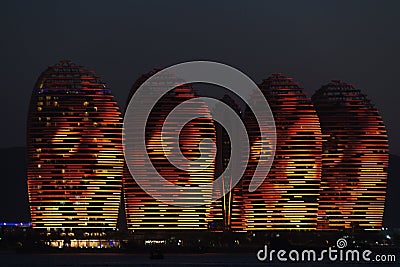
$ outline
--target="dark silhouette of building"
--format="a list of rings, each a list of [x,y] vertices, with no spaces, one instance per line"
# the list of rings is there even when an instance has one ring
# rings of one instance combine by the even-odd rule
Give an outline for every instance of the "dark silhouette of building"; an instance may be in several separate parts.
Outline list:
[[[0,222],[29,222],[30,220],[28,196],[27,189],[26,176],[27,172],[26,165],[27,158],[26,153],[26,147],[12,147],[8,148],[4,148],[0,149],[0,169],[2,173],[3,184],[0,188]]]
[[[397,211],[399,206],[400,200],[399,187],[400,189],[400,167],[399,163],[400,161],[400,157],[396,155],[390,155],[389,160],[388,176],[387,187],[387,192],[385,204],[385,208],[383,224],[384,227],[395,228],[400,228],[400,215]]]
[[[123,156],[122,151],[122,120],[119,109],[110,90],[94,73],[69,61],[62,61],[57,64],[46,69],[39,77],[32,93],[28,118],[27,146],[28,164],[28,189],[32,224],[34,228],[68,228],[73,229],[116,228],[122,185]]]
[[[232,202],[233,200],[233,190],[227,192],[223,192],[223,197],[215,201],[211,204],[210,223],[210,230],[217,231],[231,231]],[[215,164],[215,176],[216,180],[224,171],[228,171],[226,175],[231,176],[230,181],[232,185],[232,173],[227,169],[231,155],[231,141],[229,135],[223,126],[216,122],[215,122],[217,150]],[[234,110],[239,117],[242,117],[241,107],[239,105],[230,94],[226,93],[220,100]],[[230,124],[230,119],[228,114],[224,114],[226,118],[224,119]]]
[[[385,202],[388,161],[388,137],[383,121],[378,111],[367,97],[352,85],[336,80],[321,87],[312,98],[320,120],[322,132],[328,137],[323,146],[322,177],[321,190],[319,200],[318,229],[340,229],[347,228],[352,229],[375,230],[381,229]]]

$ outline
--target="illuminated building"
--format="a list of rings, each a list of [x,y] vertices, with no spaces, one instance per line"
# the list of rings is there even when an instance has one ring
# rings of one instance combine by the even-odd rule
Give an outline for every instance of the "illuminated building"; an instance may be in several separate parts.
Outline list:
[[[196,199],[208,197],[209,201],[205,202],[203,206],[189,207],[182,207],[169,205],[155,199],[140,188],[131,175],[127,167],[125,167],[124,176],[124,198],[128,230],[204,230],[208,228],[212,190],[202,190],[201,195],[192,194],[193,203],[198,203]],[[209,162],[200,160],[199,165],[208,164],[207,168],[200,171],[187,171],[179,169],[170,163],[166,153],[172,152],[164,152],[161,134],[164,121],[173,108],[185,101],[195,97],[194,91],[190,85],[183,85],[175,88],[167,93],[157,102],[147,120],[146,133],[146,146],[149,157],[153,165],[160,175],[170,182],[180,186],[191,187],[212,183],[214,176],[214,159]],[[179,145],[183,155],[190,161],[196,160],[200,157],[199,144],[204,138],[209,138],[215,141],[215,131],[213,120],[209,118],[198,118],[188,122],[179,134]],[[135,164],[135,173],[149,176],[147,182],[153,186],[154,190],[163,190],[165,195],[172,194],[166,189],[158,187],[153,181],[149,174],[147,165]],[[208,107],[204,103],[200,105],[193,105],[187,104],[183,112],[189,114],[194,114],[210,116]],[[161,76],[150,86],[144,89],[150,90],[166,84],[176,85],[174,75],[169,76]],[[156,70],[139,78],[132,88],[129,101],[136,91],[146,80],[157,72]],[[165,136],[174,135],[173,124],[164,130]],[[202,152],[213,155],[215,148],[211,148]],[[136,140],[134,136],[131,142],[140,142],[143,140]],[[168,150],[169,144],[164,143]],[[142,99],[144,103],[150,100]],[[185,203],[190,204],[190,198]],[[132,120],[141,115],[137,114]]]
[[[323,134],[327,136],[327,140],[323,145],[322,178],[319,205],[318,229],[341,229],[345,228],[371,230],[377,230],[381,228],[385,202],[388,161],[388,139],[386,130],[378,111],[366,96],[353,86],[340,81],[332,81],[317,91],[312,98],[319,117]]]
[[[122,120],[120,112],[111,92],[101,80],[91,71],[67,61],[62,61],[57,64],[46,69],[38,79],[32,94],[28,119],[28,187],[32,226],[36,228],[58,229],[63,228],[71,229],[80,228],[90,229],[97,228],[116,228],[122,187],[123,156],[122,151]]]
[[[321,176],[322,140],[322,136],[318,117],[310,99],[304,94],[302,89],[291,78],[287,78],[279,74],[275,74],[262,82],[259,86],[267,100],[273,113],[276,125],[277,141],[274,162],[267,177],[258,189],[249,193],[248,188],[260,154],[260,148],[259,127],[252,113],[246,110],[244,117],[251,145],[250,157],[247,170],[241,182],[234,190],[234,195],[232,213],[232,229],[236,231],[267,230],[309,230],[316,229],[317,223],[318,200]]]

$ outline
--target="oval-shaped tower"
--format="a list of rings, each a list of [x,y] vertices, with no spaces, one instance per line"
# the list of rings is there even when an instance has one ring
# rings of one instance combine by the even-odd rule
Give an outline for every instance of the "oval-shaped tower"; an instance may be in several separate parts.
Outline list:
[[[151,105],[155,104],[147,120],[145,142],[148,155],[155,169],[163,178],[176,185],[187,187],[196,187],[213,182],[215,163],[208,160],[199,160],[200,154],[199,145],[202,140],[208,138],[215,142],[215,129],[213,121],[210,117],[210,112],[206,104],[202,103],[194,105],[186,104],[181,113],[204,115],[204,117],[195,119],[187,123],[179,134],[179,146],[183,155],[190,161],[198,160],[199,167],[205,163],[208,167],[200,171],[186,171],[172,165],[167,157],[170,150],[170,144],[162,139],[161,133],[167,137],[174,135],[176,129],[174,123],[177,119],[172,120],[166,128],[162,128],[167,117],[175,107],[184,102],[196,97],[193,88],[189,85],[181,85],[166,93],[156,104],[145,98],[141,102]],[[170,230],[204,230],[208,228],[212,190],[195,191],[190,197],[181,200],[187,204],[196,204],[200,200],[205,200],[203,206],[188,207],[172,206],[156,199],[146,193],[135,181],[126,166],[124,176],[124,198],[128,230],[155,230],[159,231]],[[153,190],[175,198],[181,198],[178,196],[174,196],[171,192],[155,183],[149,171],[149,167],[144,164],[136,164],[134,170],[143,177],[147,177],[147,183],[151,185]],[[175,84],[176,79],[172,73],[171,76],[157,76],[156,82],[144,89],[150,90],[149,95],[153,93],[150,91],[160,86]],[[128,103],[139,87],[150,77],[159,71],[155,70],[140,77],[132,87]],[[209,156],[214,155],[216,149],[210,148],[202,151]],[[136,120],[135,116],[125,116],[125,120],[129,119]],[[131,142],[143,142],[133,137]],[[178,117],[186,114],[180,113]],[[124,153],[130,153],[129,149]],[[131,134],[126,131],[126,135]],[[136,114],[140,116],[145,114]]]
[[[385,202],[388,161],[388,136],[382,119],[378,111],[367,97],[352,85],[337,80],[321,87],[312,98],[319,117],[323,134],[328,136],[323,146],[323,161],[321,190],[319,202],[319,213],[318,228],[327,230],[348,228],[352,229],[377,230],[381,228]]]
[[[122,150],[122,118],[118,107],[110,90],[94,73],[69,61],[63,61],[46,69],[39,77],[32,93],[28,118],[27,140],[28,150],[28,184],[30,208],[33,228],[81,228],[89,229],[102,228],[116,228],[122,185],[123,155]]]
[[[275,120],[277,138],[275,156],[270,172],[260,187],[254,192],[249,192],[248,188],[260,154],[259,126],[250,111],[246,111],[244,117],[251,144],[251,154],[245,176],[241,185],[235,189],[233,207],[232,228],[238,230],[309,230],[316,229],[317,223],[318,200],[321,176],[322,140],[322,136],[318,118],[312,102],[304,93],[302,88],[290,78],[278,74],[274,74],[265,80],[259,86],[269,104]]]

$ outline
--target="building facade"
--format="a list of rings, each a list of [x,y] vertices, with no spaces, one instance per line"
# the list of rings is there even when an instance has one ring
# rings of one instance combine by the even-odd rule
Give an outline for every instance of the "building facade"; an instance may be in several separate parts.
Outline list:
[[[318,229],[326,230],[349,229],[376,230],[381,229],[386,192],[386,184],[389,154],[388,153],[388,136],[382,119],[378,111],[368,98],[352,85],[337,80],[321,87],[312,98],[319,117],[323,134],[328,137],[323,146],[322,177],[318,217]]]
[[[248,110],[244,113],[244,120],[249,134],[251,147],[248,167],[242,181],[234,190],[232,220],[232,229],[238,231],[269,230],[314,230],[317,226],[318,199],[321,179],[322,137],[319,121],[314,107],[310,100],[304,93],[302,88],[290,78],[278,74],[274,74],[259,85],[270,106],[275,120],[277,139],[275,157],[269,173],[260,187],[255,192],[249,192],[248,188],[260,154],[260,142],[258,125],[252,113]]]
[[[229,105],[243,120],[248,132],[250,144],[250,156],[244,176],[236,186],[219,200],[212,202],[213,190],[205,189],[180,200],[186,204],[198,204],[201,199],[204,205],[191,207],[173,206],[157,200],[143,190],[136,182],[124,160],[122,145],[122,117],[111,91],[94,73],[69,61],[63,61],[46,69],[38,78],[31,97],[28,119],[28,188],[32,227],[50,229],[112,229],[117,227],[122,187],[128,229],[132,231],[168,231],[197,230],[228,231],[285,230],[331,230],[348,229],[381,230],[386,192],[386,184],[389,154],[387,133],[380,114],[368,98],[353,86],[339,81],[333,81],[320,88],[310,100],[295,81],[280,74],[274,74],[259,85],[272,110],[277,136],[276,149],[271,169],[261,186],[254,193],[248,190],[260,153],[267,153],[260,150],[260,130],[253,113],[248,108],[242,115],[241,108],[228,94],[220,100]],[[154,106],[147,120],[145,145],[152,165],[163,178],[176,185],[195,188],[211,183],[227,168],[231,154],[230,139],[223,127],[213,121],[206,103],[188,104],[176,115],[184,117],[189,113],[202,116],[187,123],[179,134],[179,147],[184,157],[193,162],[194,169],[183,170],[171,163],[169,158],[174,152],[167,140],[177,132],[172,123],[163,129],[167,117],[179,104],[197,97],[192,85],[178,85],[179,81],[171,74],[167,74],[146,87],[150,94],[159,87],[176,83],[176,87],[161,98]],[[148,177],[146,181],[155,190],[176,197],[168,190],[155,183],[146,165],[135,164],[135,173]],[[155,70],[140,77],[132,87],[127,103],[144,82],[160,70]],[[204,139],[212,139],[216,145],[200,151],[199,144]],[[141,100],[145,103],[152,101],[150,97]],[[198,160],[203,153],[208,157]],[[133,142],[143,142],[133,138]]]
[[[63,61],[46,69],[38,79],[32,93],[28,118],[27,140],[28,152],[28,190],[31,216],[33,228],[62,229],[99,229],[116,228],[122,188],[123,155],[122,150],[122,119],[119,109],[109,88],[96,76],[94,72],[68,61]]]
[[[212,183],[214,178],[215,164],[214,159],[210,161],[198,159],[200,155],[199,144],[203,139],[208,138],[215,142],[215,128],[206,103],[195,105],[187,104],[183,110],[177,116],[178,122],[181,115],[192,114],[204,115],[206,117],[194,119],[185,125],[179,135],[179,146],[183,155],[190,161],[198,160],[196,164],[202,165],[207,164],[207,168],[198,171],[183,170],[171,164],[167,156],[171,153],[170,144],[163,139],[161,133],[168,138],[174,134],[176,125],[172,122],[162,133],[164,122],[168,115],[175,107],[183,102],[196,97],[193,88],[189,85],[183,85],[175,88],[162,97],[155,105],[147,120],[145,143],[149,157],[154,167],[163,178],[176,185],[187,187],[196,187],[207,184]],[[193,207],[185,207],[170,205],[157,200],[147,193],[137,184],[126,165],[124,175],[124,196],[126,216],[128,229],[132,231],[143,230],[168,231],[173,230],[177,231],[186,230],[207,230],[210,216],[210,209],[212,194],[212,190],[195,191],[190,197],[180,199],[183,203],[188,205],[198,203],[198,199],[205,199],[204,205]],[[166,189],[155,183],[149,171],[149,167],[144,164],[135,164],[133,175],[138,174],[147,177],[146,183],[150,184],[154,190],[173,197],[179,198]],[[155,82],[145,88],[150,94],[159,87],[174,83],[175,79],[173,74],[164,76],[159,76]],[[155,70],[140,77],[133,86],[129,97],[128,103],[139,87],[150,77],[160,70]],[[209,148],[202,152],[208,155],[214,155],[216,148]],[[134,120],[145,113],[127,117],[125,113],[125,120],[130,119]],[[134,147],[136,142],[142,142],[142,140],[137,140],[133,136],[132,141]],[[152,102],[144,96],[143,103]],[[126,149],[124,153],[132,153]],[[126,136],[132,133],[126,132]]]

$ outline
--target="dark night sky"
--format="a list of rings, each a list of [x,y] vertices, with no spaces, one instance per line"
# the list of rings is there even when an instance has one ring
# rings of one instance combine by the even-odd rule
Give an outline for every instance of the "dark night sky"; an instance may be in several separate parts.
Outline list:
[[[26,118],[31,91],[38,76],[46,67],[62,59],[70,59],[95,71],[111,88],[120,106],[124,104],[132,83],[142,74],[155,67],[165,67],[177,63],[192,60],[211,60],[226,63],[243,71],[257,82],[275,72],[281,72],[294,78],[305,88],[309,96],[323,84],[332,79],[340,79],[354,84],[370,97],[381,112],[388,128],[391,141],[391,153],[400,154],[400,126],[398,122],[399,107],[400,47],[399,17],[400,1],[361,0],[355,1],[206,1],[175,1],[53,1],[14,1],[0,1],[0,57],[2,130],[0,134],[0,147],[21,146],[25,145]]]

